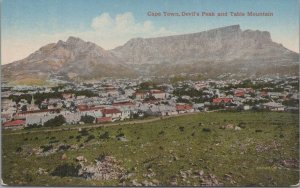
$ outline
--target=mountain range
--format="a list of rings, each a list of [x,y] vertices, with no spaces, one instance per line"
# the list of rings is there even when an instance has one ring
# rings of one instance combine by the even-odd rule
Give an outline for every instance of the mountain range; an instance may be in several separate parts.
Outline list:
[[[266,31],[241,30],[239,24],[201,32],[189,34],[152,38],[135,38],[130,40],[123,45],[111,50],[106,50],[95,44],[90,42],[86,42],[76,37],[69,37],[65,42],[60,40],[56,43],[52,43],[44,46],[24,59],[7,64],[2,66],[2,72],[3,80],[10,82],[29,78],[47,80],[52,74],[64,75],[65,78],[73,80],[86,80],[97,79],[105,77],[116,77],[120,78],[129,77],[136,77],[140,75],[159,75],[184,73],[200,73],[212,77],[225,73],[242,72],[246,76],[260,74],[298,74],[298,68],[299,54],[289,50],[280,44],[272,41],[270,33]]]

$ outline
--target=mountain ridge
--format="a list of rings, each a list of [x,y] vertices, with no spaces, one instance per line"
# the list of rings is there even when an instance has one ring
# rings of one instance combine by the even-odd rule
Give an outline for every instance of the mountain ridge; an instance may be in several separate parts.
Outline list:
[[[228,26],[195,33],[147,38],[135,38],[128,40],[125,44],[110,50],[106,50],[94,43],[85,41],[77,37],[71,36],[65,41],[60,40],[56,43],[47,44],[25,58],[2,66],[3,79],[9,81],[27,78],[32,78],[48,79],[51,74],[62,74],[72,80],[77,79],[82,80],[91,79],[95,79],[103,77],[135,77],[141,72],[148,72],[148,75],[156,75],[160,74],[159,66],[163,66],[171,73],[177,72],[178,67],[182,67],[189,72],[189,70],[197,71],[202,74],[211,69],[216,69],[216,63],[222,65],[226,65],[228,70],[248,70],[252,74],[259,71],[261,69],[272,72],[274,68],[278,70],[278,66],[296,66],[292,63],[299,61],[299,54],[288,49],[282,45],[272,41],[271,35],[268,31],[250,30],[241,30],[239,25]],[[137,69],[135,65],[141,65]],[[22,66],[22,70],[18,69]]]

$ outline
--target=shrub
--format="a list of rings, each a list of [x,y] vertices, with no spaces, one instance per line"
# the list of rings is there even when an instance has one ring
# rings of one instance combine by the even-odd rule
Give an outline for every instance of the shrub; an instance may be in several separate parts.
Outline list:
[[[67,177],[78,177],[78,174],[80,167],[79,165],[69,164],[66,163],[64,164],[57,166],[51,174],[52,176]]]
[[[81,139],[81,135],[77,135],[79,136],[76,136],[76,139]]]
[[[39,148],[43,149],[42,152],[46,152],[51,150],[52,148],[53,150],[53,146],[51,145],[44,145]]]
[[[209,128],[203,128],[202,131],[205,132],[211,132],[211,129]]]
[[[264,132],[262,130],[258,129],[254,131],[257,133],[260,132]]]
[[[64,124],[65,123],[66,123],[65,119],[63,115],[58,115],[60,116],[56,116],[56,117],[45,122],[44,125],[46,127],[51,127],[60,126]]]
[[[102,139],[109,139],[109,132],[106,131],[106,132],[100,135],[99,138]]]
[[[86,129],[82,129],[82,131],[80,131],[81,136],[88,136],[89,134],[88,130]]]
[[[88,136],[88,137],[85,141],[85,142],[89,142],[91,140],[95,138],[95,136],[93,135],[92,135]]]
[[[75,137],[73,136],[69,136],[69,139],[73,139]]]
[[[25,129],[29,129],[42,127],[42,125],[39,125],[35,123],[36,124],[28,124],[25,128]]]
[[[60,151],[64,151],[68,150],[71,146],[69,145],[60,145],[58,149]]]
[[[52,140],[48,142],[50,143],[48,144],[57,143],[59,142],[59,140]]]
[[[85,123],[93,123],[95,119],[94,117],[89,115],[84,115],[86,116],[81,116],[80,122],[81,121]]]
[[[184,127],[180,126],[179,129],[182,133],[184,131]]]
[[[105,160],[105,157],[108,156],[109,156],[109,154],[104,152],[99,155],[98,156],[96,159],[97,161],[101,161]]]
[[[160,131],[159,134],[160,135],[162,135],[166,133],[164,131]]]
[[[118,133],[120,134],[116,135],[116,137],[124,137],[124,133]]]
[[[17,147],[16,150],[17,153],[20,153],[23,149],[21,147]]]
[[[241,122],[237,125],[242,128],[246,128],[246,124],[247,123]]]

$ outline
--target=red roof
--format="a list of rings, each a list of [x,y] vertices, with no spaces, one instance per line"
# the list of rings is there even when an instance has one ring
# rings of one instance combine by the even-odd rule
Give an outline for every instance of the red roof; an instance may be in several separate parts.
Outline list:
[[[51,112],[58,112],[61,110],[59,109],[43,109],[41,110],[24,111],[20,111],[16,114],[19,115],[23,115],[35,113]]]
[[[12,126],[25,125],[26,121],[25,123],[25,120],[16,120],[12,121],[6,122],[3,124],[3,126],[8,127]]]
[[[88,109],[88,105],[82,104],[81,105],[77,105],[78,110],[83,111]]]
[[[240,97],[244,96],[245,92],[244,91],[236,90],[234,93],[234,94],[236,97]]]
[[[146,93],[142,92],[135,92],[135,95],[146,95]]]
[[[131,102],[126,101],[124,102],[118,102],[111,104],[114,106],[131,106],[135,105]]]
[[[144,103],[149,104],[155,104],[161,101],[157,99],[155,100],[149,100],[141,102],[143,103],[146,104]]]
[[[151,93],[153,94],[166,93],[160,90],[151,90]]]
[[[110,122],[112,121],[112,118],[110,117],[103,117],[99,118],[96,118],[96,121],[97,123]]]
[[[190,105],[185,104],[181,105],[176,105],[176,110],[179,111],[191,110],[192,108],[192,106]]]
[[[222,103],[220,102],[228,103],[232,102],[232,99],[230,98],[215,98],[214,100],[213,98],[213,103]]]
[[[93,110],[100,110],[105,108],[103,107],[91,107],[88,109]]]
[[[113,108],[111,109],[103,109],[100,111],[104,114],[112,114],[121,113],[121,111],[117,109]]]

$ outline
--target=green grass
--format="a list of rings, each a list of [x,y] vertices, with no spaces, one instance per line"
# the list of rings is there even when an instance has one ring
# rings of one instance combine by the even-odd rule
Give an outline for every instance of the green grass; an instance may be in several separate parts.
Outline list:
[[[217,179],[226,186],[286,186],[297,184],[299,179],[299,167],[289,168],[280,168],[281,161],[288,159],[298,160],[299,156],[299,121],[298,114],[267,112],[256,113],[252,112],[231,113],[225,112],[218,112],[214,113],[205,113],[171,118],[144,124],[124,125],[119,125],[107,127],[90,128],[89,135],[94,135],[95,139],[85,143],[87,136],[83,136],[78,143],[75,137],[79,134],[77,130],[68,130],[56,132],[38,132],[22,131],[17,135],[13,135],[11,131],[4,130],[2,138],[3,143],[2,164],[2,179],[7,185],[72,186],[119,185],[119,180],[106,181],[86,180],[82,178],[60,177],[45,175],[37,175],[39,166],[51,173],[59,165],[66,162],[73,163],[75,157],[82,155],[92,162],[99,155],[104,153],[116,158],[127,171],[135,174],[130,180],[136,179],[140,182],[148,178],[143,177],[149,167],[157,174],[151,179],[158,179],[161,186],[169,186],[173,175],[179,175],[180,170],[203,170],[205,174],[210,173],[216,175]],[[65,143],[70,145],[82,143],[86,146],[82,149],[59,152],[45,156],[29,155],[26,151],[44,145],[48,145],[51,137],[60,142],[52,144],[55,145]],[[242,122],[246,125],[241,131],[218,129],[222,125],[232,124],[237,125]],[[185,182],[178,178],[178,185],[201,185],[199,179],[190,177]],[[271,146],[267,151],[259,152],[255,151],[257,145]],[[114,137],[122,132],[129,141],[125,142],[119,141]],[[106,131],[109,132],[110,139],[102,140],[98,137]],[[225,178],[224,174],[230,174],[235,183]],[[66,152],[67,160],[63,161],[59,159]],[[16,152],[19,146],[24,150],[20,153]],[[211,132],[205,132],[202,128],[209,128]],[[277,148],[271,147],[273,142],[277,144]],[[256,132],[259,128],[263,132]],[[68,138],[74,136],[73,140]],[[34,129],[35,131],[44,129]],[[174,160],[175,155],[178,160]]]

